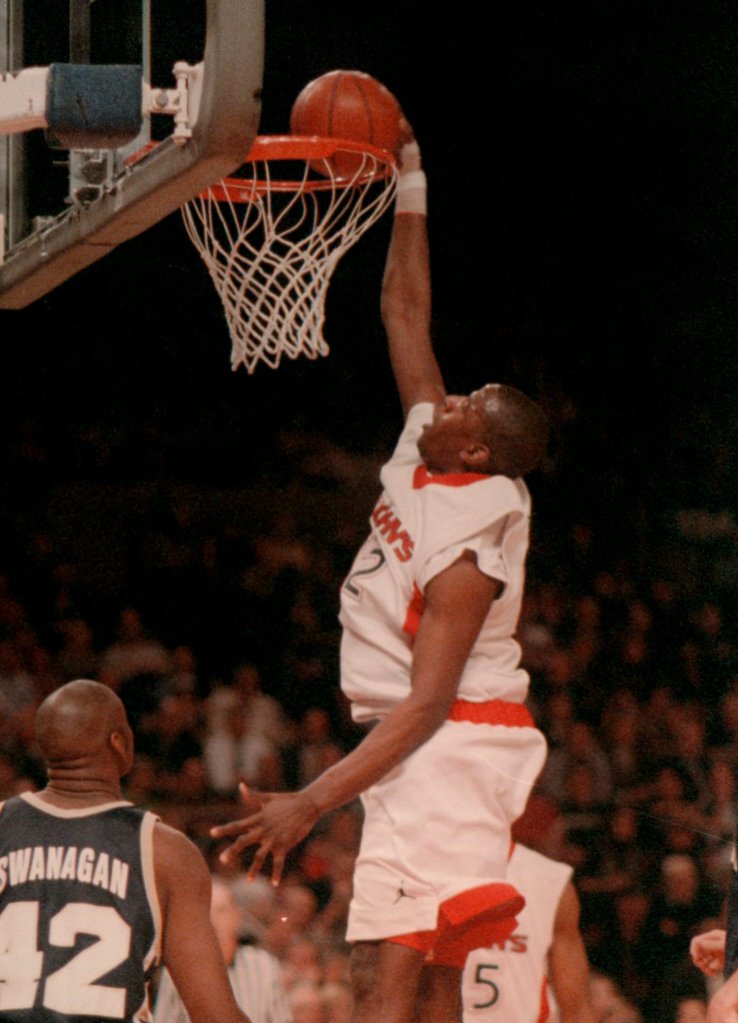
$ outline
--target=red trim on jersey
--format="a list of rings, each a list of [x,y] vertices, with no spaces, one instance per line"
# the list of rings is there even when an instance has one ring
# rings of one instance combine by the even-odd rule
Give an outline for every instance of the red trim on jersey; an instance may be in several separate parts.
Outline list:
[[[535,727],[534,721],[527,707],[523,704],[495,699],[479,703],[458,699],[452,704],[447,720],[459,722],[467,721],[476,724],[499,724],[511,727]]]
[[[412,597],[407,607],[405,619],[402,628],[414,641],[420,622],[425,606],[425,599],[423,593],[416,584],[414,584]]]
[[[548,979],[545,975],[542,980],[540,1000],[540,1009],[537,1023],[545,1023],[550,1017],[550,1009],[547,992],[548,984]]]
[[[431,475],[425,465],[421,464],[416,469],[413,476],[413,489],[420,489],[430,484],[454,487],[466,486],[479,481],[490,479],[490,474],[468,472],[450,473]]]

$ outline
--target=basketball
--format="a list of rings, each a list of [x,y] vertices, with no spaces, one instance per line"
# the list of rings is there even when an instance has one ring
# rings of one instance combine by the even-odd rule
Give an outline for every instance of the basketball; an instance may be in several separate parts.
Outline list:
[[[318,77],[306,85],[296,99],[291,111],[290,132],[295,135],[327,137],[368,143],[391,152],[396,150],[399,139],[401,108],[394,96],[383,84],[367,73],[349,70],[335,70]],[[358,154],[340,153],[331,158],[330,162],[337,176],[343,178],[352,176],[360,166],[361,158]]]

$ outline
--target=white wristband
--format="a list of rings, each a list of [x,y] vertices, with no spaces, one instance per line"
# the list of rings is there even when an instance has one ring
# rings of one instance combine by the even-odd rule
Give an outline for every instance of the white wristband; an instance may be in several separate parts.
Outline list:
[[[425,173],[421,170],[414,170],[400,176],[397,187],[395,206],[395,214],[404,213],[410,213],[427,214],[427,186]]]

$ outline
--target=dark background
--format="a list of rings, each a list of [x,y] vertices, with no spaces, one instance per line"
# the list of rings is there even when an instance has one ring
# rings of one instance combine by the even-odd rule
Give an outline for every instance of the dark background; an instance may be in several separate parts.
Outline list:
[[[653,505],[732,506],[736,429],[736,135],[738,20],[733,3],[716,0],[538,0],[438,5],[268,1],[262,133],[286,131],[291,101],[309,79],[337,67],[364,69],[381,79],[400,99],[421,143],[428,177],[436,344],[450,390],[465,390],[497,378],[529,389],[547,404],[557,427],[552,462],[538,488],[544,508],[612,522],[638,500]],[[388,447],[400,421],[378,316],[379,285],[390,224],[389,214],[343,259],[331,287],[326,332],[332,351],[327,359],[231,373],[229,340],[218,298],[176,214],[22,312],[0,312],[0,452],[9,480],[20,449],[47,451],[46,471],[60,478],[181,480],[227,486],[246,484],[272,454],[271,439],[280,427],[305,424],[354,449]],[[156,83],[164,85],[173,59],[198,59],[202,49],[202,11],[198,4],[177,20],[177,4],[156,0]],[[27,24],[27,64],[64,58],[65,4],[38,2]],[[36,134],[32,195],[39,208],[64,182]],[[131,5],[99,0],[121,27]],[[99,32],[96,59],[110,59],[111,38]]]

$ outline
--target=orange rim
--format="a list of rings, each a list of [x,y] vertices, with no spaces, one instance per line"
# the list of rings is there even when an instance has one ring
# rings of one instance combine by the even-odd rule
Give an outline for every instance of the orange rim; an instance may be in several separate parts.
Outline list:
[[[351,152],[371,158],[373,166],[371,170],[357,176],[341,178],[331,176],[314,178],[243,178],[233,175],[213,185],[203,193],[203,197],[218,201],[249,202],[255,197],[268,191],[277,192],[317,192],[355,187],[383,180],[390,176],[396,163],[394,155],[388,151],[370,144],[349,140],[312,136],[257,136],[244,162],[252,164],[285,161],[305,161],[328,160],[338,152]]]
[[[368,143],[327,137],[279,135],[275,136],[257,136],[243,163],[255,164],[260,162],[329,160],[339,149],[342,153],[351,152],[371,158],[374,165],[372,170],[358,176],[346,178],[329,177],[313,179],[259,178],[243,178],[233,175],[215,183],[200,194],[202,198],[236,202],[247,202],[267,191],[287,192],[302,191],[312,192],[354,187],[385,179],[391,175],[397,160],[391,152]],[[160,143],[151,141],[125,160],[127,166],[134,165],[154,151]]]

